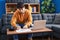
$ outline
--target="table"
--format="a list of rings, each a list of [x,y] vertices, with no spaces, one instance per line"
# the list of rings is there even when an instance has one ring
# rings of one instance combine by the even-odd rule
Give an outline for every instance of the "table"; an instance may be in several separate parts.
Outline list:
[[[44,29],[33,30],[29,32],[21,32],[11,31],[7,31],[7,35],[11,35],[20,34],[29,34],[36,33],[40,32],[38,33],[43,32],[52,32],[52,30],[47,28],[42,28]],[[47,39],[50,40],[50,37]]]

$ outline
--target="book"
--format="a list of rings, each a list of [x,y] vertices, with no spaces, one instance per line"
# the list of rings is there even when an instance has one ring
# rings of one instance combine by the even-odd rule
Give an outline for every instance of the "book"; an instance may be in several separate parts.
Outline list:
[[[28,0],[26,0],[26,3],[28,3]]]
[[[32,7],[32,12],[34,12],[34,7]]]
[[[17,2],[17,3],[21,1],[22,0],[16,0]]]
[[[30,0],[30,3],[34,3],[35,0]]]
[[[7,4],[9,0],[6,0],[6,2]]]
[[[36,7],[32,7],[32,12],[36,12]]]
[[[23,0],[17,0],[17,2],[23,2]]]
[[[8,3],[11,3],[12,1],[13,0],[8,0]]]
[[[12,3],[16,2],[14,1],[16,0],[12,0]]]
[[[36,12],[36,7],[34,7],[34,12]]]
[[[22,1],[25,3],[27,3],[27,1],[25,0]]]
[[[35,3],[39,3],[41,1],[39,0],[35,0]]]
[[[23,0],[18,0],[18,2],[23,2]]]
[[[15,0],[14,3],[17,3],[17,0]]]

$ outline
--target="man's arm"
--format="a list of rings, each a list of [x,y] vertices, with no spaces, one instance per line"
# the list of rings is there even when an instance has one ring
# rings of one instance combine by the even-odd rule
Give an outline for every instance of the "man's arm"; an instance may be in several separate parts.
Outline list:
[[[32,17],[31,12],[28,11],[28,18],[26,24],[25,22],[25,26],[29,28],[32,23]]]
[[[17,11],[15,12],[14,13],[11,20],[11,24],[14,28],[15,29],[21,29],[21,27],[16,24],[17,18],[17,14],[18,12]]]
[[[32,11],[32,6],[31,8],[30,4],[28,4],[28,9],[31,13]]]
[[[15,28],[16,28],[16,19],[17,21],[16,13],[18,12],[15,12],[12,17],[11,21],[11,25]]]

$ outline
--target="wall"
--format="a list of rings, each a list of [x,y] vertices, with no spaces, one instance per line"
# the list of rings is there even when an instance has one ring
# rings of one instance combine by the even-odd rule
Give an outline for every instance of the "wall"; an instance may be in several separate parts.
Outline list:
[[[5,14],[6,13],[5,6],[5,0],[0,0],[0,18],[2,18],[2,14]],[[59,13],[60,13],[60,0],[53,0],[54,4],[55,2],[56,11],[54,12]],[[44,0],[40,0],[40,2],[42,1]]]
[[[56,13],[60,13],[60,0],[53,0],[53,1],[55,4],[56,9]]]
[[[5,8],[5,0],[0,0],[0,20],[2,18],[2,14],[6,13]]]
[[[60,13],[60,0],[51,0],[54,2],[56,10],[55,13]],[[43,0],[40,0],[41,3]]]

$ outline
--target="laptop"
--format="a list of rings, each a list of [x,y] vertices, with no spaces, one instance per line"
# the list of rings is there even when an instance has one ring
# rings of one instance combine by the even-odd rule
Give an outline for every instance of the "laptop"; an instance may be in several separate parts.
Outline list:
[[[41,29],[45,28],[46,24],[46,20],[35,20],[34,23],[33,27],[31,28],[32,30]]]

